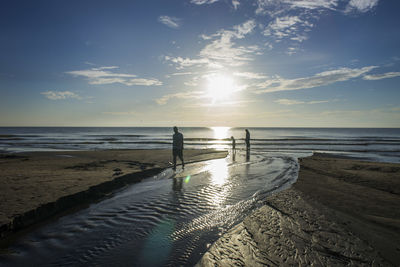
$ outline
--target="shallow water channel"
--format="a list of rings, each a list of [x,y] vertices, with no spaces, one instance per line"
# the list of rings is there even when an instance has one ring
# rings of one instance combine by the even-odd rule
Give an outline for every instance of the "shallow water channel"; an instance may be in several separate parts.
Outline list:
[[[247,156],[239,150],[235,155],[230,155],[226,158],[190,164],[182,171],[179,167],[175,174],[170,168],[160,174],[128,187],[114,194],[108,198],[76,213],[62,217],[22,237],[8,249],[11,253],[0,255],[0,265],[11,266],[183,266],[195,265],[211,244],[230,228],[241,221],[255,208],[261,205],[266,196],[289,186],[296,180],[298,171],[297,159],[291,157],[259,152]]]

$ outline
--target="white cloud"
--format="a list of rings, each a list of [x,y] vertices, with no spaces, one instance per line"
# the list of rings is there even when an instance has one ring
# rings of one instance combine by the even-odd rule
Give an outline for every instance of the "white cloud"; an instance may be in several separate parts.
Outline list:
[[[219,39],[213,41],[209,44],[204,47],[200,52],[201,57],[210,61],[214,61],[219,62],[232,66],[236,66],[243,65],[244,62],[252,60],[251,55],[259,49],[255,47],[235,46],[235,44],[232,40],[233,36],[231,33],[227,32],[222,35]]]
[[[280,14],[297,9],[310,10],[324,10],[322,9],[334,10],[337,8],[339,0],[257,0],[257,5],[256,14],[268,14],[271,16],[279,15]]]
[[[158,19],[158,21],[162,23],[171,28],[177,29],[178,28],[181,26],[181,20],[179,18],[167,16],[160,16]]]
[[[162,82],[156,79],[149,79],[137,78],[135,79],[131,79],[124,82],[124,84],[128,85],[129,86],[135,85],[150,86],[158,86],[162,85]]]
[[[200,5],[207,4],[211,4],[216,2],[220,0],[191,0],[190,2],[194,4]]]
[[[241,78],[250,79],[265,79],[268,77],[264,75],[264,74],[248,72],[237,72],[233,73],[234,76],[243,77]]]
[[[102,77],[122,77],[127,78],[132,77],[136,77],[136,75],[130,74],[115,73],[107,71],[104,70],[107,68],[111,68],[109,67],[103,67],[99,68],[95,68],[84,70],[70,71],[65,73],[75,76],[81,76],[86,77],[92,79],[94,79]]]
[[[151,79],[137,78],[137,75],[131,74],[119,73],[108,71],[119,68],[116,66],[110,66],[106,67],[101,67],[84,70],[70,71],[65,73],[78,77],[84,77],[89,80],[89,84],[102,85],[107,84],[120,83],[129,86],[137,85],[148,86],[157,86],[162,85],[162,82],[158,80],[153,78]]]
[[[334,70],[327,71],[315,74],[314,76],[294,79],[285,79],[280,77],[276,77],[259,84],[257,86],[261,89],[255,92],[260,93],[267,93],[280,91],[295,90],[311,88],[322,86],[324,86],[338,82],[345,81],[362,76],[364,74],[376,68],[376,66],[370,66],[357,69],[345,68],[341,68]]]
[[[339,1],[337,0],[286,0],[282,2],[284,2],[288,4],[293,8],[313,9],[323,9],[321,8],[328,9],[335,9],[337,6]]]
[[[200,56],[208,61],[213,62],[219,63],[224,65],[235,66],[243,65],[247,61],[253,60],[251,56],[260,50],[258,46],[236,46],[234,39],[242,39],[253,31],[256,26],[255,20],[249,20],[242,24],[234,26],[232,30],[222,30],[212,36],[217,38],[213,40],[210,44],[206,45],[200,52]]]
[[[378,4],[379,0],[350,0],[346,8],[346,12],[357,11],[363,13],[367,12],[373,9]]]
[[[177,69],[182,69],[186,67],[190,67],[196,65],[202,65],[207,64],[210,62],[206,59],[192,59],[188,58],[176,57],[164,56],[165,60],[170,61],[176,64],[177,65]]]
[[[190,92],[186,92],[171,94],[165,95],[155,100],[159,105],[165,105],[169,100],[174,98],[183,99],[197,99],[204,98],[206,97],[203,91],[192,91]]]
[[[270,20],[265,24],[266,26],[263,31],[263,34],[276,42],[280,42],[284,40],[291,42],[303,42],[309,38],[309,33],[314,26],[322,16],[328,12],[338,12],[347,14],[352,11],[362,13],[369,11],[377,5],[379,0],[295,0],[257,0],[256,4],[257,8],[255,13],[260,16],[267,14]],[[289,55],[296,53],[296,51],[287,51]],[[347,5],[343,3],[345,1]]]
[[[189,86],[196,86],[198,85],[199,77],[193,77],[191,80],[187,81],[184,82],[184,85]]]
[[[274,38],[278,41],[285,39],[289,39],[293,41],[302,42],[308,39],[306,34],[314,25],[308,21],[302,19],[298,16],[281,16],[283,17],[278,17],[274,20],[264,29],[263,34],[266,36],[270,36]]]
[[[204,40],[209,40],[214,39],[212,38],[216,36],[215,35],[213,36],[214,35],[209,36],[204,34],[201,34],[200,37],[201,38]]]
[[[399,77],[400,76],[400,72],[389,72],[387,73],[379,74],[365,75],[363,78],[363,79],[368,80],[379,80],[389,78]]]
[[[180,72],[176,73],[172,73],[171,76],[178,76],[187,75],[191,75],[194,73],[190,72]]]
[[[113,69],[117,69],[120,67],[116,66],[102,66],[104,67],[92,68],[94,70],[102,70]]]
[[[282,105],[290,105],[303,104],[306,102],[302,101],[287,99],[277,99],[279,100],[275,100],[274,102]]]
[[[182,69],[188,67],[207,64],[211,68],[221,68],[225,66],[239,66],[244,64],[249,61],[253,60],[252,55],[259,53],[260,49],[259,47],[254,45],[242,46],[237,46],[234,39],[242,39],[247,35],[253,32],[253,31],[256,26],[255,20],[251,19],[239,25],[234,26],[232,30],[221,30],[214,34],[209,36],[204,35],[200,36],[205,40],[210,40],[212,41],[208,44],[200,51],[198,59],[165,56],[165,60],[170,61],[176,64],[178,69]]]
[[[232,4],[235,10],[237,10],[239,5],[240,5],[240,2],[237,0],[232,0]]]
[[[40,93],[50,100],[60,100],[72,98],[73,99],[81,99],[83,98],[73,92],[67,91],[46,91]]]
[[[288,47],[288,49],[286,53],[286,54],[291,55],[295,54],[299,49],[300,48],[294,47]]]
[[[300,18],[297,16],[283,16],[285,17],[280,17],[276,18],[274,22],[270,24],[269,28],[273,30],[278,31],[284,30],[291,27],[296,24],[301,22]]]
[[[274,102],[282,105],[289,105],[306,104],[310,104],[308,105],[317,104],[326,103],[331,102],[327,100],[309,101],[308,102],[296,100],[290,99],[279,99],[274,101]]]
[[[238,25],[237,25],[233,27],[236,32],[233,32],[236,34],[236,38],[240,39],[244,38],[247,34],[251,33],[256,26],[255,20],[251,19],[242,24]]]
[[[328,100],[317,100],[315,101],[310,101],[306,103],[308,104],[318,104],[331,102]]]

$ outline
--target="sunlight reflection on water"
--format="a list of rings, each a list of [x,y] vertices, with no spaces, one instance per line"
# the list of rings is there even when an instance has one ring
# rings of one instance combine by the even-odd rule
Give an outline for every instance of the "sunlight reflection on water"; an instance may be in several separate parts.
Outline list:
[[[227,180],[229,174],[228,171],[228,165],[226,160],[222,158],[222,160],[209,161],[207,165],[205,166],[204,170],[210,173],[211,181],[214,185],[222,186]]]
[[[212,131],[213,129],[213,134],[215,139],[224,139],[229,138],[228,133],[228,132],[230,129],[230,127],[211,127]]]

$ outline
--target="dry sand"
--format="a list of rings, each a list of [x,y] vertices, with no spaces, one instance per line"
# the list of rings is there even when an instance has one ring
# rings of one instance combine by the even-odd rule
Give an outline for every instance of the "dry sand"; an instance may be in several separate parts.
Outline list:
[[[156,174],[166,167],[170,167],[169,162],[173,160],[171,150],[107,150],[105,151],[42,152],[0,155],[0,236],[4,237],[10,233],[23,228],[79,204],[100,198],[114,189]],[[184,155],[186,163],[216,158],[226,157],[227,153],[213,150],[185,150]]]
[[[311,157],[301,160],[299,178],[292,188],[279,193],[268,198],[264,206],[257,210],[214,243],[198,264],[200,266],[290,266],[294,265],[307,266],[311,265],[324,266],[400,266],[400,164],[377,163],[330,157],[319,153]]]

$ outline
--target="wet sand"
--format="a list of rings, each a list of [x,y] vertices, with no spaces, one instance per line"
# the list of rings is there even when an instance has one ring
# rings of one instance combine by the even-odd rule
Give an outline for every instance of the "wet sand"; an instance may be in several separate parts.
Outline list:
[[[300,160],[299,180],[290,188],[268,198],[264,206],[257,210],[214,243],[198,264],[200,266],[288,266],[295,265],[306,266],[310,265],[335,266],[349,265],[354,266],[400,266],[400,164],[381,163],[360,161],[328,156],[321,154]]]
[[[98,199],[111,192],[126,185],[154,175],[171,166],[172,156],[170,150],[108,150],[104,151],[42,152],[11,154],[0,154],[0,237],[4,237],[16,231],[57,214],[75,206]],[[184,155],[186,163],[225,157],[228,153],[214,150],[185,150]]]

